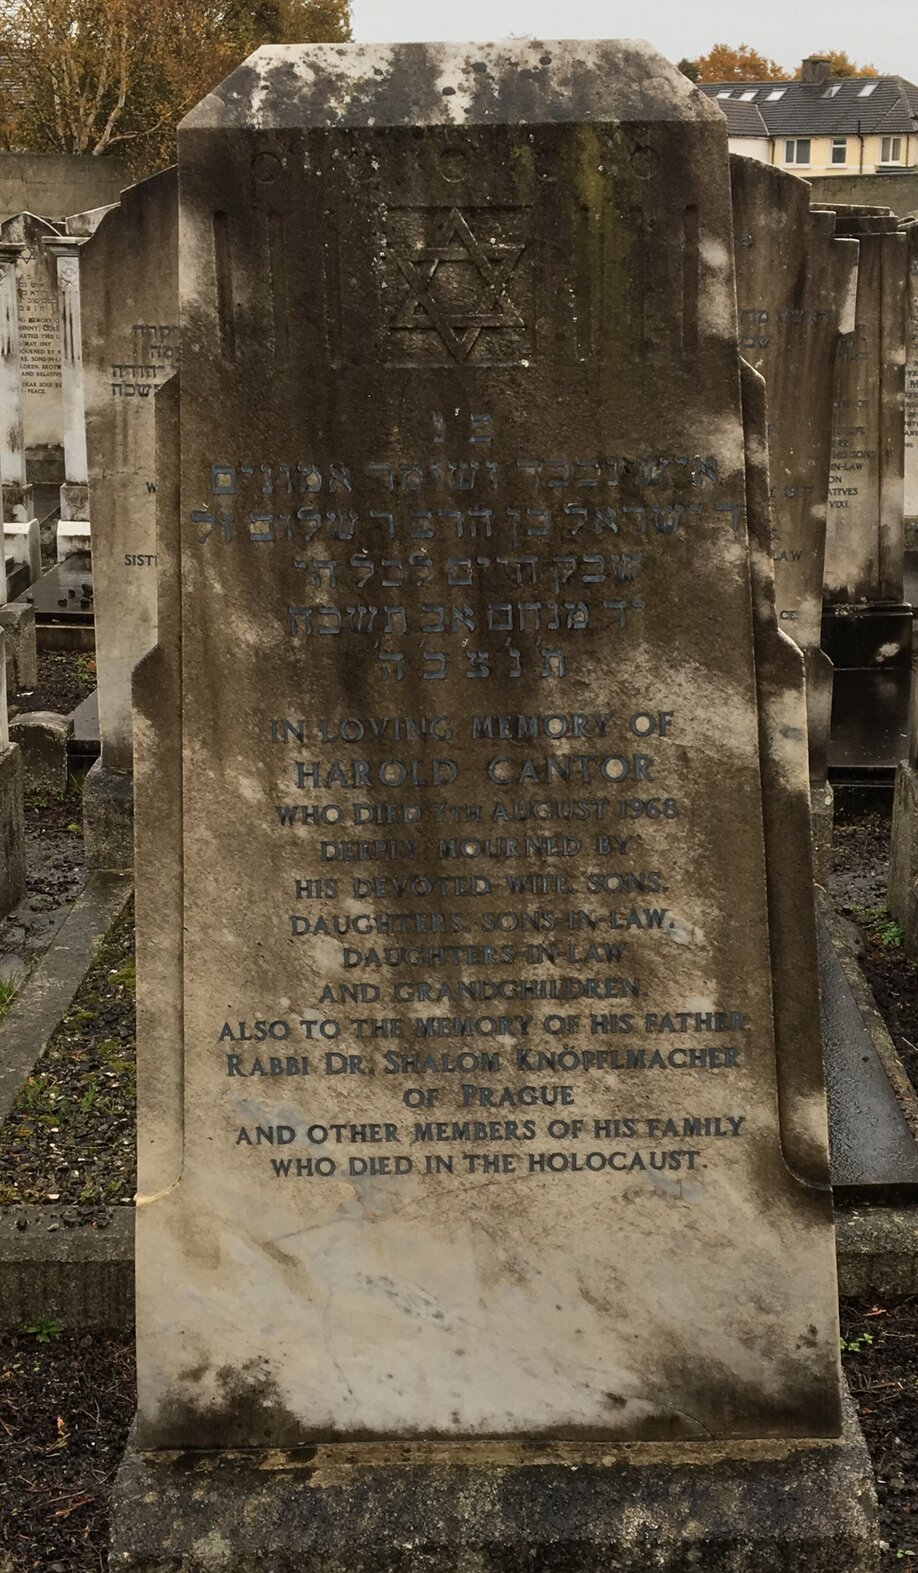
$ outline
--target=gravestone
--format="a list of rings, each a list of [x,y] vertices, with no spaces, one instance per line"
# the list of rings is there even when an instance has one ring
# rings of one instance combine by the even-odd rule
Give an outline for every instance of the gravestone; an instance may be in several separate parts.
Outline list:
[[[810,188],[796,176],[736,154],[731,159],[739,344],[743,357],[766,378],[772,491],[772,548],[778,621],[805,654],[811,791],[818,878],[824,883],[831,846],[832,795],[828,780],[828,753],[832,695],[832,665],[820,647],[832,425],[832,387],[839,334],[853,331],[858,252],[856,241],[836,239],[834,214],[809,209]]]
[[[918,544],[918,215],[901,225],[906,238],[908,306],[908,333],[905,384],[905,526],[907,544],[914,549]]]
[[[67,218],[65,235],[46,238],[44,245],[55,261],[60,327],[62,398],[64,422],[64,476],[60,496],[60,524],[58,532],[58,560],[66,555],[61,546],[61,536],[78,539],[80,549],[89,549],[91,536],[89,518],[89,483],[83,355],[80,253],[109,208],[96,209]]]
[[[7,695],[5,636],[0,627],[0,917],[5,917],[22,898],[26,889],[23,764],[19,748],[10,738]]]
[[[179,132],[181,381],[158,396],[159,643],[135,675],[139,1009],[138,1423],[115,1493],[113,1568],[387,1569],[681,1567],[872,1568],[873,1532],[864,1450],[843,1420],[817,996],[802,654],[777,631],[769,557],[767,456],[761,383],[737,355],[726,128],[719,111],[645,44],[511,44],[262,49],[188,117]]]
[[[11,692],[34,688],[37,682],[37,659],[34,608],[8,597],[17,596],[39,577],[41,566],[39,524],[35,517],[32,489],[27,480],[22,411],[17,272],[22,249],[16,244],[0,245],[0,488],[4,559],[0,590],[0,626],[4,635],[6,679]]]
[[[894,799],[887,898],[888,907],[903,929],[905,948],[911,956],[918,954],[918,689],[913,671],[909,731],[906,756],[898,763]],[[908,298],[907,321],[908,330],[905,376],[905,527],[908,556],[914,557],[918,531],[918,218],[902,225],[906,246],[906,273]]]
[[[132,859],[131,771],[132,767],[131,678],[133,667],[156,642],[156,532],[155,528],[154,393],[178,363],[177,174],[172,168],[124,191],[120,205],[109,210],[80,255],[86,421],[93,542],[93,579],[101,756],[88,775],[83,799],[87,857],[92,866],[129,867]]]
[[[904,375],[906,312],[905,239],[889,209],[838,206],[836,210],[836,234],[857,239],[860,247],[854,332],[842,337],[836,369],[834,426],[830,485],[823,646],[835,665],[830,766],[852,769],[895,768],[907,744],[912,628],[911,609],[903,605],[904,541]]]
[[[63,447],[64,417],[61,377],[61,348],[56,263],[43,243],[46,238],[62,232],[63,224],[24,212],[0,224],[0,242],[21,247],[17,266],[19,350],[21,373],[22,419],[26,453],[27,481],[58,484],[63,478]]]

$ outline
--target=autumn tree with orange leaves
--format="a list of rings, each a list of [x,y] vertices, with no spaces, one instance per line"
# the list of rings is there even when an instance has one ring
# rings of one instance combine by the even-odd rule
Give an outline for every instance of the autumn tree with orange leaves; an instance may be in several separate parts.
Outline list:
[[[350,37],[349,0],[225,0],[4,0],[0,0],[0,55],[5,56],[0,121],[6,146],[37,151],[100,154],[116,150],[137,176],[175,160],[175,128],[180,118],[260,43],[341,41]]]
[[[692,80],[701,82],[782,81],[802,78],[801,65],[792,73],[787,71],[777,62],[763,55],[749,45],[715,44],[709,53],[694,60],[679,61],[679,66]],[[830,75],[835,78],[876,77],[879,73],[874,65],[857,65],[845,51],[811,51],[811,55],[829,60]]]
[[[701,82],[788,80],[790,75],[775,61],[767,58],[747,44],[732,46],[721,43],[715,44],[707,55],[700,56],[696,62],[699,73],[697,80]]]

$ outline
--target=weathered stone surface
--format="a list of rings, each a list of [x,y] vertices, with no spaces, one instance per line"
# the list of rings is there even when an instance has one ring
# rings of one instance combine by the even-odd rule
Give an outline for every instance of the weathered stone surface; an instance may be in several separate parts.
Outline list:
[[[133,1209],[121,1205],[101,1214],[94,1227],[71,1227],[61,1216],[68,1211],[51,1205],[13,1206],[0,1207],[0,1330],[19,1332],[42,1317],[57,1320],[67,1331],[89,1329],[127,1331],[133,1326]]]
[[[20,752],[16,744],[3,739],[0,743],[0,915],[5,916],[24,895],[26,875],[23,805],[23,772]]]
[[[88,520],[65,519],[61,518],[58,523],[56,535],[56,553],[58,563],[62,563],[72,556],[91,551],[91,526]]]
[[[586,1449],[562,1445],[489,1448],[486,1460],[481,1447],[400,1447],[384,1462],[377,1447],[338,1446],[259,1454],[142,1454],[129,1447],[113,1497],[112,1573],[326,1573],[572,1573],[801,1573],[874,1573],[877,1566],[876,1510],[866,1450],[849,1400],[841,1442],[706,1444]]]
[[[72,732],[72,719],[53,712],[25,712],[16,717],[10,725],[10,736],[19,746],[22,755],[26,790],[40,794],[45,799],[63,799],[66,795],[68,780],[67,742]]]
[[[34,583],[41,573],[41,549],[39,523],[36,517],[21,521],[5,521],[3,525],[3,533],[6,558],[16,564],[23,564],[28,570],[28,584]]]
[[[100,759],[96,760],[86,777],[83,794],[83,820],[87,867],[112,871],[129,870],[133,863],[133,800],[132,779],[129,774],[107,768]]]
[[[157,387],[176,367],[178,359],[177,172],[172,168],[124,191],[120,205],[107,213],[80,256],[87,434],[94,555],[93,578],[102,769],[130,773],[132,761],[131,722],[131,674],[134,666],[156,642],[156,540],[155,531],[154,394]]]
[[[837,1434],[840,1388],[812,910],[798,895],[810,859],[802,657],[774,622],[761,387],[747,378],[750,558],[725,129],[720,113],[645,45],[507,45],[263,50],[191,115],[181,130],[181,551],[160,538],[160,644],[137,673],[138,852],[141,1088],[138,1289],[141,1445],[283,1444],[332,1438],[501,1437],[671,1440]],[[159,455],[175,458],[169,385]]]
[[[13,694],[29,693],[37,687],[38,681],[36,624],[34,607],[30,602],[18,601],[0,605],[0,628],[3,632],[5,645],[8,691]]]
[[[887,211],[837,208],[836,234],[857,239],[860,247],[854,331],[842,339],[835,382],[835,416],[826,572],[826,598],[830,603],[901,602],[903,570],[904,420],[906,301],[905,242],[894,216]]]
[[[908,327],[905,381],[905,528],[911,544],[918,545],[918,541],[912,539],[918,532],[918,218],[913,218],[902,226],[905,234],[907,267]]]
[[[739,346],[746,360],[766,378],[772,476],[771,527],[778,623],[804,651],[813,824],[820,881],[827,877],[833,801],[827,778],[832,698],[832,664],[820,648],[833,413],[832,389],[839,334],[853,332],[858,251],[856,241],[836,239],[834,214],[810,210],[810,188],[797,177],[736,154],[731,159]]]
[[[0,224],[0,242],[21,247],[17,268],[18,300],[18,340],[21,370],[22,417],[25,441],[28,481],[57,481],[63,477],[63,443],[64,417],[61,378],[61,352],[56,263],[43,244],[44,238],[61,232],[62,224],[24,212]]]
[[[855,331],[842,339],[835,380],[835,425],[833,441],[823,647],[835,666],[829,763],[834,766],[852,768],[894,768],[905,750],[911,674],[912,617],[902,604],[904,567],[904,410],[906,313],[905,240],[888,208],[837,207],[837,234],[857,239],[860,247]]]

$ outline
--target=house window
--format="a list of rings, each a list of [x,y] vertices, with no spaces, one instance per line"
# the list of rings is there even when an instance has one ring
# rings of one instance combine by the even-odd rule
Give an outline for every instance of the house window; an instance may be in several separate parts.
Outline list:
[[[732,98],[732,89],[718,91],[716,97],[720,100]]]
[[[866,98],[872,95],[878,84],[876,81],[872,81],[865,84],[860,88],[857,96]]]
[[[827,87],[822,95],[823,99],[827,99],[835,97],[840,91],[842,84],[841,82],[836,82],[831,84]]]
[[[785,144],[785,163],[789,165],[809,165],[811,156],[811,138],[799,138],[797,139],[786,139]]]
[[[834,165],[844,165],[847,161],[847,138],[833,138],[831,148],[831,163]]]
[[[768,102],[775,102],[779,100],[784,96],[786,89],[782,87],[769,91],[766,100]]]
[[[748,102],[754,101],[757,95],[758,89],[753,89],[751,90],[746,90],[740,93],[739,97],[741,101]]]
[[[882,137],[881,142],[881,164],[900,163],[902,159],[902,137]]]

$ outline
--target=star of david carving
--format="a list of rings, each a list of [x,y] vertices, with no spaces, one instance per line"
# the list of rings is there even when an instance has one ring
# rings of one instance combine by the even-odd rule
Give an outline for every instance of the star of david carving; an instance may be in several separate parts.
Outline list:
[[[524,244],[477,239],[463,215],[455,208],[450,211],[434,244],[416,247],[410,255],[396,254],[396,262],[410,290],[391,324],[393,329],[434,330],[455,360],[466,362],[484,330],[526,327],[526,322],[508,294],[508,285],[525,248]],[[467,285],[473,284],[470,299]]]

